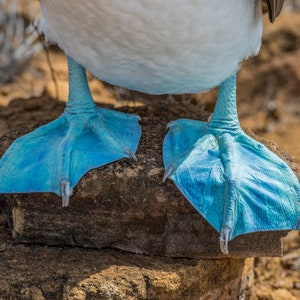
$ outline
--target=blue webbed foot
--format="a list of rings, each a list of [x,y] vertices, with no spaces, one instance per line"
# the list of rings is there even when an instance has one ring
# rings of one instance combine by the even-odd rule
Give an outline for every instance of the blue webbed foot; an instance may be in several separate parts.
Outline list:
[[[71,70],[70,81],[75,79],[79,90],[70,91],[69,101],[63,115],[57,119],[16,140],[5,153],[0,162],[0,193],[53,192],[62,196],[63,206],[67,206],[74,187],[85,173],[92,169],[120,159],[124,157],[136,159],[135,154],[141,134],[141,129],[138,116],[123,113],[103,108],[97,108],[92,101],[88,88],[83,68],[70,59],[69,66]],[[72,100],[75,96],[77,100]]]
[[[285,230],[298,229],[300,218],[300,186],[298,180],[287,164],[263,145],[246,135],[240,127],[237,118],[235,107],[235,78],[230,78],[220,88],[217,106],[210,123],[184,119],[173,122],[169,125],[169,131],[164,142],[164,162],[166,171],[164,179],[168,177],[173,180],[179,189],[195,208],[220,234],[220,246],[223,253],[228,253],[228,241],[239,235],[257,231]],[[222,105],[223,99],[227,100]]]
[[[137,116],[122,113],[107,109],[99,108],[92,114],[77,114],[73,116],[66,113],[56,120],[16,140],[11,146],[0,161],[0,192],[5,193],[44,192],[54,192],[59,195],[63,196],[63,206],[68,205],[69,198],[74,187],[85,173],[92,169],[126,157],[135,159],[135,154],[140,136],[140,130]]]

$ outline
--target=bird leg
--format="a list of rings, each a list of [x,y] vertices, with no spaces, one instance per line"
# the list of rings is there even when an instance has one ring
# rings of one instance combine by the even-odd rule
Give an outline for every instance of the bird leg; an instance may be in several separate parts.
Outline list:
[[[263,145],[245,134],[239,124],[236,106],[236,75],[233,75],[221,84],[215,109],[210,122],[205,122],[183,119],[170,123],[168,133],[165,137],[163,153],[166,173],[163,179],[170,178],[194,207],[220,234],[220,247],[223,254],[228,254],[228,241],[239,235],[258,231],[285,230],[298,229],[300,218],[300,188],[299,181],[286,163]]]
[[[54,192],[62,197],[62,205],[67,206],[74,187],[85,173],[91,169],[96,168],[125,157],[136,159],[135,154],[141,134],[141,129],[138,116],[123,113],[103,108],[96,107],[93,100],[88,86],[85,69],[71,58],[68,58],[69,76],[69,97],[64,113],[57,119],[16,140],[9,148],[0,161],[0,193]]]

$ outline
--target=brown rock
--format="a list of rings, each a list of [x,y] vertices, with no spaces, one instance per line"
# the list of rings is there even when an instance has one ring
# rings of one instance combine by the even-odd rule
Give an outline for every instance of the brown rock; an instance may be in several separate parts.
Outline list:
[[[272,286],[275,288],[280,289],[289,289],[289,290],[294,288],[294,280],[292,278],[288,277],[286,278],[284,278],[279,280],[275,282],[274,282]]]
[[[278,289],[273,292],[272,293],[272,300],[296,300],[299,298],[297,298],[289,291],[285,289]]]
[[[184,117],[202,120],[207,120],[208,114],[203,108],[195,103],[189,104],[177,102],[171,105],[164,103],[125,110],[139,114],[142,118],[143,134],[137,155],[138,163],[126,159],[89,172],[80,182],[76,188],[69,207],[61,208],[61,198],[53,194],[26,194],[2,196],[2,205],[10,221],[14,238],[18,242],[26,242],[53,245],[62,245],[99,248],[115,248],[136,253],[177,257],[201,257],[220,258],[225,256],[219,251],[219,235],[194,209],[169,179],[164,185],[161,181],[163,172],[161,149],[167,123],[172,120]],[[287,232],[262,232],[240,236],[229,243],[230,257],[277,256],[282,254],[281,238]],[[10,143],[19,135],[31,129],[16,130],[2,138],[0,152],[4,152]],[[268,143],[278,154],[285,154],[277,150],[274,144]],[[44,115],[40,112],[41,122]]]
[[[282,265],[286,268],[288,268],[294,270],[299,270],[300,268],[300,249],[294,249],[296,250],[291,250],[291,252],[289,253],[284,255],[281,259]]]
[[[74,300],[97,299],[133,300],[138,299],[168,300],[177,299],[213,299],[232,300],[245,292],[240,288],[244,266],[244,259],[222,259],[218,260],[170,258],[153,257],[107,250],[31,246],[13,245],[7,244],[6,250],[1,253],[0,266],[0,299],[70,299]]]
[[[104,250],[70,247],[51,247],[35,245],[20,245],[14,244],[9,236],[9,231],[4,221],[4,215],[0,213],[0,243],[3,247],[0,252],[0,299],[20,299],[24,300],[65,299],[73,300],[96,299],[113,299],[117,300],[138,299],[160,300],[199,299],[216,299],[229,300],[242,297],[249,292],[253,283],[251,279],[252,269],[252,259],[223,259],[217,260],[153,257],[129,253],[108,249]]]

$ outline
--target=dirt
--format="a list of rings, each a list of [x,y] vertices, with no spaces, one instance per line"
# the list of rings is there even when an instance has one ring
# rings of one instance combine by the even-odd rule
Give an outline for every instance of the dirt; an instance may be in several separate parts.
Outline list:
[[[241,125],[250,128],[258,135],[272,140],[294,157],[296,162],[300,163],[300,104],[300,13],[294,12],[286,12],[272,25],[265,21],[265,30],[262,49],[259,56],[251,59],[244,63],[238,77],[238,107]],[[35,56],[23,71],[12,80],[0,88],[0,136],[15,127],[31,125],[37,122],[39,113],[43,113],[27,107],[24,100],[36,97],[42,99],[49,96],[66,101],[68,93],[66,58],[56,47],[48,51],[44,51]],[[292,233],[285,240],[285,255],[280,258],[255,258],[255,272],[254,287],[252,291],[252,299],[263,300],[300,299],[300,240],[296,233]],[[7,223],[2,213],[0,215],[0,253],[9,247],[12,254],[10,258],[6,263],[6,268],[16,267],[14,281],[22,288],[23,278],[38,268],[44,268],[44,279],[50,282],[53,286],[53,291],[57,289],[56,284],[63,275],[62,270],[47,269],[47,266],[35,265],[34,254],[44,250],[39,246],[33,245],[26,246],[14,244]],[[179,97],[183,100],[192,97],[192,101],[201,101],[209,111],[213,110],[215,100],[216,90],[200,95],[193,95],[150,97],[110,86],[97,80],[89,74],[90,85],[95,102],[109,104],[116,107],[124,105],[137,106],[153,101],[165,99],[171,101]],[[47,103],[47,113],[50,120],[56,117],[57,113],[55,108],[56,102],[52,104]],[[68,249],[68,254],[75,262],[82,254],[80,249]],[[37,288],[35,295],[30,299],[43,299],[42,289]],[[32,265],[24,267],[26,256],[34,257],[31,261]],[[86,268],[92,270],[93,259],[86,262]],[[49,254],[49,261],[53,258],[50,253],[44,252]],[[50,292],[48,299],[53,299]],[[23,294],[26,295],[26,287]],[[51,62],[49,66],[49,57]]]

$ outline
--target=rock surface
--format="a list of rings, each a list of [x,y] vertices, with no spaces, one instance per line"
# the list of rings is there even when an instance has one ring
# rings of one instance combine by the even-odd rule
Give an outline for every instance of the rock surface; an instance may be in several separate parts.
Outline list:
[[[71,203],[69,207],[61,208],[61,198],[51,193],[45,194],[35,194],[1,195],[3,209],[6,213],[10,222],[14,238],[18,242],[97,248],[113,248],[136,253],[176,257],[201,258],[277,256],[282,254],[281,238],[287,234],[283,231],[255,233],[238,237],[229,243],[229,256],[224,256],[219,250],[219,235],[194,209],[169,180],[163,184],[161,180],[164,172],[161,151],[167,123],[172,120],[185,117],[203,120],[207,120],[209,114],[203,110],[202,106],[195,104],[188,104],[178,101],[170,105],[166,103],[160,103],[132,109],[128,108],[127,112],[135,112],[141,116],[143,133],[137,155],[138,161],[134,162],[126,159],[92,171],[82,178],[71,198]],[[13,133],[5,135],[1,140],[1,153],[19,135],[31,129],[16,129]],[[44,122],[42,114],[40,121]],[[29,107],[33,104],[28,101]]]
[[[234,298],[240,299],[249,294],[253,281],[253,259],[221,259],[217,260],[153,257],[108,249],[95,249],[72,247],[52,247],[33,244],[14,244],[4,214],[0,213],[0,300],[10,299],[35,300],[57,299],[82,300],[86,299],[119,300],[151,299],[155,300],[198,299],[215,299],[230,300]]]
[[[300,299],[300,246],[300,239],[297,232],[292,232],[285,240],[284,254],[282,257],[270,258],[266,257],[257,259],[255,263],[254,273],[255,275],[255,284],[252,290],[252,296],[251,300],[263,300],[267,299],[274,300],[293,300]]]
[[[131,254],[124,254],[112,251],[108,252],[103,250],[63,249],[59,252],[55,249],[44,247],[38,247],[34,249],[32,247],[17,246],[2,251],[1,256],[12,268],[4,268],[5,272],[1,272],[0,279],[0,299],[116,299],[124,300],[129,299],[164,299],[168,300],[175,299],[230,299],[244,293],[240,289],[244,259],[217,260],[187,260],[189,261],[145,257]],[[16,255],[17,250],[19,255],[26,257],[26,261],[15,263],[12,258]],[[35,271],[29,266],[34,265]],[[47,258],[47,263],[45,266],[45,258]],[[2,259],[0,266],[4,263]]]

